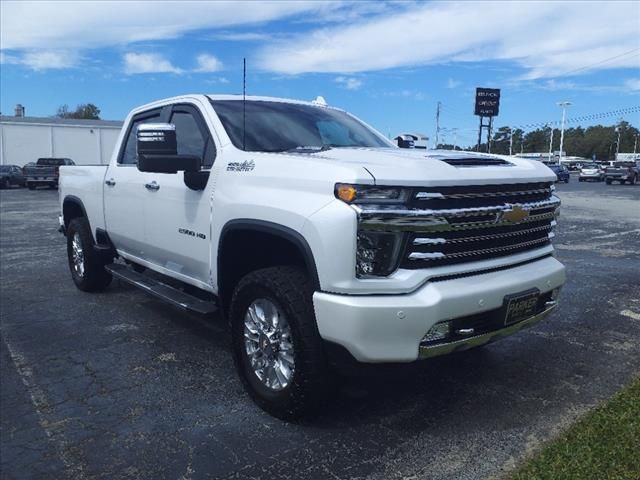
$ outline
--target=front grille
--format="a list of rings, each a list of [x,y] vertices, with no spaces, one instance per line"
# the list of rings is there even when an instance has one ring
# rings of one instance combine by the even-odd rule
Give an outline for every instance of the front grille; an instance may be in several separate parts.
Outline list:
[[[520,184],[418,188],[413,190],[407,208],[401,209],[377,208],[361,210],[360,215],[361,228],[366,229],[404,232],[402,248],[398,264],[400,268],[415,269],[441,266],[497,258],[540,248],[550,244],[555,224],[556,209],[561,202],[552,193],[551,183],[546,182]]]

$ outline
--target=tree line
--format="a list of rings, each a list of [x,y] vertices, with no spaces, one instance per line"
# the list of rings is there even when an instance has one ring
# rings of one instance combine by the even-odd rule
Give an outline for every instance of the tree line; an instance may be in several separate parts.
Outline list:
[[[597,125],[584,128],[580,126],[576,127],[565,128],[563,149],[567,156],[573,156],[601,160],[614,160],[618,138],[617,128],[620,133],[620,145],[619,152],[633,152],[634,144],[638,139],[637,149],[640,149],[639,129],[633,126],[628,122],[622,121],[617,124],[609,126]],[[491,140],[491,153],[508,155],[511,141],[513,154],[520,153],[549,152],[552,128],[548,127],[526,132],[518,128],[512,130],[507,125],[494,130]],[[553,128],[553,138],[552,151],[559,151],[560,139],[560,129]],[[437,148],[453,149],[453,145],[441,144]],[[487,152],[486,142],[480,145],[479,151]],[[464,150],[477,150],[477,145]]]

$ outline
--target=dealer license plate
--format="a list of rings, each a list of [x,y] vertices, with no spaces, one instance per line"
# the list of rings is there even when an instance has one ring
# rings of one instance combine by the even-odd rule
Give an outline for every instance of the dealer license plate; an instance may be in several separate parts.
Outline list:
[[[507,326],[516,323],[533,316],[537,313],[537,308],[540,292],[536,289],[525,292],[506,296],[504,301],[506,306],[506,311],[504,324]]]

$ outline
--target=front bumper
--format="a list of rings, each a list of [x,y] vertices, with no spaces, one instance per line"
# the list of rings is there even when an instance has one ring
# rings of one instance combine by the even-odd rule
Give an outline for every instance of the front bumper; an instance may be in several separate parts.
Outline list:
[[[565,270],[563,265],[554,258],[550,256],[533,262],[502,270],[440,281],[431,281],[413,293],[402,295],[344,295],[316,292],[313,298],[318,328],[322,338],[342,346],[357,360],[363,362],[407,362],[474,347],[514,333],[543,319],[552,311],[554,305],[547,305],[546,309],[535,316],[501,329],[448,343],[420,348],[420,342],[428,330],[436,323],[491,311],[501,308],[507,295],[537,288],[543,295],[563,285],[565,281]]]

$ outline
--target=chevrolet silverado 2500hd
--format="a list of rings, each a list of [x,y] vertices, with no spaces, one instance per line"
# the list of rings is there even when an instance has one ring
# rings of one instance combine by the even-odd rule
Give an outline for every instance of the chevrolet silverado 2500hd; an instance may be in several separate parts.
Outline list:
[[[219,310],[230,320],[235,364],[248,393],[263,409],[282,418],[307,414],[327,396],[329,365],[352,360],[360,362],[409,362],[480,346],[538,323],[554,309],[566,272],[554,256],[551,241],[560,203],[554,192],[555,174],[540,162],[477,153],[399,149],[370,127],[344,111],[316,103],[256,97],[188,95],[156,102],[134,109],[127,118],[109,165],[62,167],[60,181],[60,227],[67,237],[68,261],[74,283],[83,291],[103,290],[115,276],[181,308],[207,314]]]

